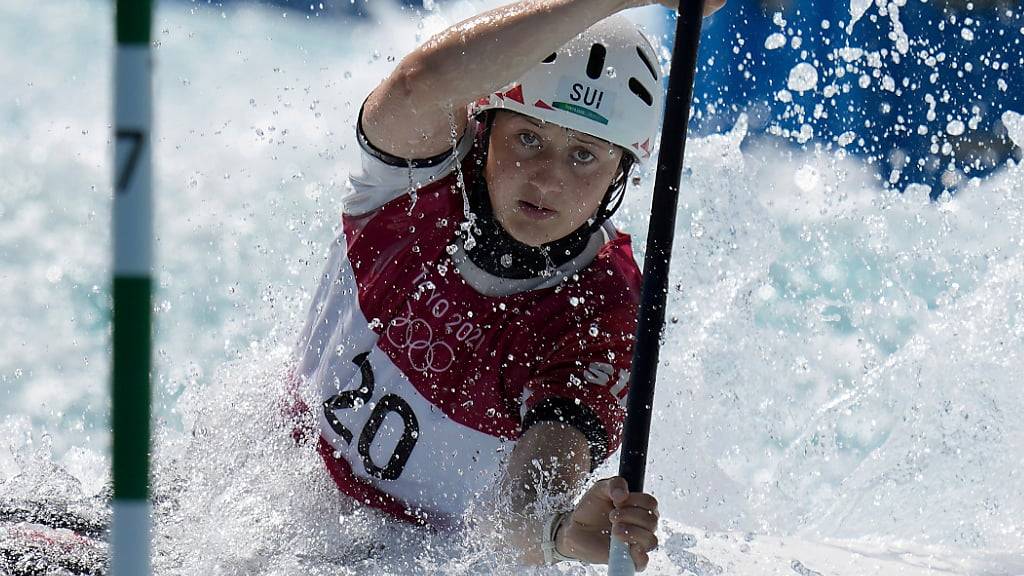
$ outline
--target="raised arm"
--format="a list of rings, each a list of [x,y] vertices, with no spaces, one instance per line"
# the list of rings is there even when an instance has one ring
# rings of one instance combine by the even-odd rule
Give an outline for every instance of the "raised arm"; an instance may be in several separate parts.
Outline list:
[[[400,158],[417,159],[432,157],[451,148],[453,121],[457,137],[461,135],[466,125],[466,108],[469,103],[512,82],[576,35],[602,19],[626,8],[648,4],[652,0],[525,0],[491,10],[457,24],[436,35],[403,59],[393,72],[370,94],[363,109],[362,126],[368,141],[381,151]]]
[[[466,108],[469,103],[512,82],[572,38],[600,20],[625,9],[658,3],[674,9],[679,0],[522,0],[478,15],[457,24],[436,35],[403,59],[397,67],[368,97],[363,112],[363,130],[371,144],[386,153],[406,159],[426,158],[442,153],[450,147],[453,121],[457,137],[461,135],[466,125]],[[705,16],[712,14],[724,5],[727,0],[706,0]]]

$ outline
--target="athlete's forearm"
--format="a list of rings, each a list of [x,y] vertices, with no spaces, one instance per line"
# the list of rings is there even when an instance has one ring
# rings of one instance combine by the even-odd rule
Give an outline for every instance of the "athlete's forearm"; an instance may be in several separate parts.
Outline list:
[[[570,426],[558,423],[540,423],[530,428],[519,441],[510,458],[501,489],[502,501],[494,517],[497,525],[492,527],[521,564],[540,565],[545,561],[541,544],[547,521],[554,512],[571,508],[573,500],[589,473],[590,455],[588,442],[581,432]]]
[[[413,72],[410,78],[415,79],[427,99],[434,97],[438,106],[462,105],[501,87],[518,78],[573,37],[599,21],[624,9],[638,4],[637,0],[527,0],[503,6],[470,18],[449,28],[433,37],[407,58]]]

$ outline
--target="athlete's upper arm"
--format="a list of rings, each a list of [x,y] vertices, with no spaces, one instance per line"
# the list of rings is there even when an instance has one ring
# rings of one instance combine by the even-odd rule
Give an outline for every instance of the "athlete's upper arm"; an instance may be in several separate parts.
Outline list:
[[[358,120],[356,129],[357,139],[362,153],[360,167],[349,174],[349,191],[343,199],[343,210],[345,214],[356,215],[366,214],[376,210],[388,202],[413,190],[418,190],[449,175],[463,162],[472,149],[477,129],[475,122],[465,130],[457,145],[448,147],[436,156],[417,159],[403,159],[379,149],[365,134],[362,120]]]
[[[453,140],[458,141],[467,127],[467,103],[447,101],[444,94],[435,87],[428,86],[425,79],[428,75],[414,53],[406,57],[399,65],[368,97],[363,109],[363,129],[368,140],[374,147],[390,155],[406,159],[430,158],[452,148]]]

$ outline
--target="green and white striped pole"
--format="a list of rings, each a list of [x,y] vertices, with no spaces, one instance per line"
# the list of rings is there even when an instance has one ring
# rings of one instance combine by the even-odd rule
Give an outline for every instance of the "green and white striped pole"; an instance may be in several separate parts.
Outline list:
[[[112,403],[113,445],[112,456],[113,478],[112,575],[117,576],[146,576],[150,574],[150,528],[149,481],[150,416],[152,221],[151,156],[152,94],[151,80],[152,60],[150,45],[152,5],[150,0],[116,0],[117,49],[115,75],[115,152],[113,226],[113,338]]]

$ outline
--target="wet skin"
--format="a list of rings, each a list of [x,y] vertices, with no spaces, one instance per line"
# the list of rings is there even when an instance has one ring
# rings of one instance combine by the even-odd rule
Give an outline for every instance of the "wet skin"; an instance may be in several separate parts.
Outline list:
[[[495,216],[508,233],[521,242],[535,247],[563,238],[582,225],[595,214],[609,186],[617,174],[623,152],[619,147],[594,137],[508,111],[498,111],[492,128],[485,175]]]

